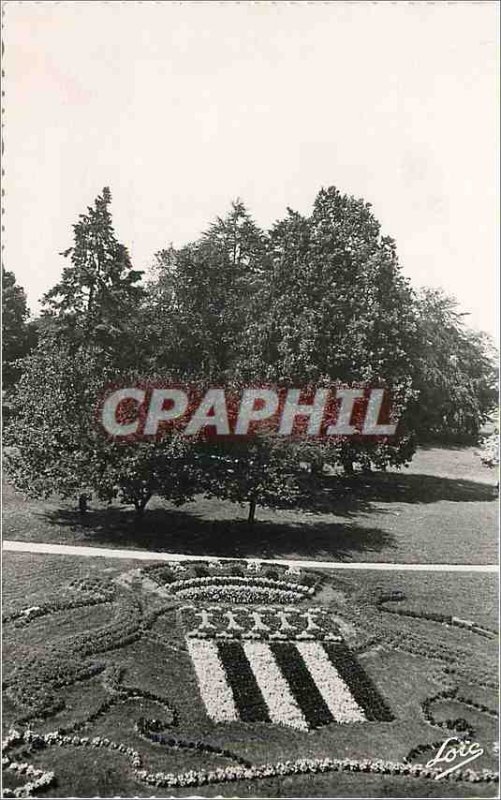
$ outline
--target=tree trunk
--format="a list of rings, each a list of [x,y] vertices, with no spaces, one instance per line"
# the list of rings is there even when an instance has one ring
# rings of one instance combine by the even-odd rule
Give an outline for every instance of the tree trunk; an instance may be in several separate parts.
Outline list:
[[[311,474],[317,476],[322,476],[324,471],[325,461],[322,459],[317,459],[311,463]]]
[[[88,510],[88,496],[85,494],[81,494],[78,500],[78,504],[79,512],[82,516],[86,514]]]
[[[249,502],[249,512],[247,521],[250,525],[254,524],[255,520],[255,516],[257,504],[256,499],[252,498]]]
[[[134,500],[134,506],[136,514],[136,518],[140,518],[143,516],[145,505],[142,500],[137,499],[139,500]]]
[[[345,474],[350,476],[354,475],[354,470],[353,463],[354,462],[349,459],[343,459],[342,464]]]
[[[151,498],[151,494],[142,497],[134,500],[134,505],[137,517],[142,517],[147,504]]]

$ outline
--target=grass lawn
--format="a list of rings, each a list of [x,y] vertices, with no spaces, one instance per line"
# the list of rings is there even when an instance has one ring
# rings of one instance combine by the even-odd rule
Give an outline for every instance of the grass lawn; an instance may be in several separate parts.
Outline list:
[[[233,557],[248,557],[418,563],[497,563],[497,474],[481,463],[473,448],[429,448],[419,450],[410,467],[402,471],[340,481],[326,477],[315,499],[304,509],[277,511],[258,508],[258,523],[251,528],[246,522],[246,510],[232,503],[200,498],[180,509],[174,509],[154,498],[139,523],[129,509],[94,506],[83,525],[73,505],[55,500],[43,502],[26,499],[7,485],[4,490],[4,538],[16,540],[138,548],[199,555],[221,555]]]
[[[356,573],[288,573],[268,567],[253,577],[245,565],[214,567],[187,565],[182,573],[164,565],[155,572],[142,562],[6,553],[4,557],[4,727],[31,728],[41,738],[32,743],[12,742],[7,757],[56,774],[54,782],[39,795],[54,797],[130,796],[323,797],[496,797],[497,785],[402,774],[331,771],[307,774],[275,773],[278,762],[347,758],[372,765],[379,759],[405,765],[426,764],[444,739],[464,731],[484,748],[484,754],[472,765],[476,771],[495,770],[497,646],[495,637],[497,589],[495,575],[473,574]],[[252,638],[245,645],[238,632],[216,644],[213,636],[191,639],[187,634],[196,616],[203,628],[202,608],[210,610],[213,632],[227,618],[229,631],[238,619],[241,632],[258,611],[269,624],[259,646],[288,654],[291,643],[265,639],[286,610],[295,632],[287,635],[297,649],[339,653],[346,645],[351,661],[347,674],[335,660],[353,698],[340,708],[349,718],[318,717],[323,703],[331,707],[324,676],[314,677],[321,689],[320,706],[305,692],[314,667],[306,660],[311,675],[283,670],[310,729],[302,729],[286,721],[276,725],[255,716],[256,686],[233,674],[228,654],[257,644]],[[213,707],[221,714],[224,694],[207,664],[201,678],[193,642],[202,650],[208,646],[219,651],[239,714],[223,722],[215,720]],[[199,775],[236,768],[234,782],[222,778],[209,785],[156,787],[147,782],[146,774]],[[315,608],[341,635],[345,644],[321,642],[321,634],[294,637],[315,619],[303,613]],[[269,601],[244,605],[238,587],[244,584],[256,592],[257,585],[268,585]],[[259,683],[269,710],[274,701],[272,672]],[[27,779],[7,768],[4,787],[12,790]],[[277,592],[285,583],[299,596],[280,605]],[[59,745],[47,746],[46,734],[60,731]],[[433,618],[437,613],[476,623],[474,630],[447,617]],[[354,697],[366,718],[352,718]],[[267,778],[256,767],[271,766]],[[227,594],[234,591],[237,602],[229,602]],[[216,594],[226,585],[224,600]]]

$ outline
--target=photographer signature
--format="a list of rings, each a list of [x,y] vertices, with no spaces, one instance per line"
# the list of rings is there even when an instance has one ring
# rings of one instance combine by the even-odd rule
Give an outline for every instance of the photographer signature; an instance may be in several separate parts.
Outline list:
[[[438,752],[426,765],[428,767],[433,767],[441,764],[453,764],[446,769],[435,776],[437,780],[454,771],[483,755],[484,750],[479,744],[466,739],[460,739],[457,737],[450,737],[442,743]],[[461,759],[460,763],[451,763],[457,761]]]

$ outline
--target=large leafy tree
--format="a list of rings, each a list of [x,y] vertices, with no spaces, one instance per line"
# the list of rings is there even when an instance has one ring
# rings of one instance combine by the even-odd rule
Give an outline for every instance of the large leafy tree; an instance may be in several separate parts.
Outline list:
[[[496,352],[489,337],[468,327],[455,299],[436,289],[423,289],[417,294],[416,303],[418,325],[413,346],[413,378],[418,394],[410,409],[411,422],[421,441],[437,440],[446,441],[469,440],[475,441],[478,437],[482,427],[497,406],[497,383]]]
[[[46,294],[38,348],[23,361],[23,373],[12,403],[15,413],[7,431],[7,439],[12,446],[9,457],[9,473],[18,488],[37,496],[57,493],[64,497],[79,496],[80,509],[85,511],[87,498],[92,494],[106,501],[118,497],[142,511],[154,490],[178,503],[189,494],[189,465],[185,459],[187,445],[173,438],[160,442],[119,443],[107,440],[96,424],[96,410],[105,385],[121,379],[131,382],[144,376],[140,339],[137,330],[143,292],[138,283],[142,273],[133,269],[125,246],[118,242],[113,229],[110,210],[111,194],[105,189],[74,227],[74,245],[63,253],[69,261],[58,284]]]
[[[155,315],[166,334],[158,334],[162,364],[176,367],[181,373],[215,379],[300,385],[315,382],[382,382],[393,391],[397,412],[403,411],[411,394],[410,344],[415,330],[412,293],[400,270],[393,240],[383,236],[369,205],[330,188],[320,192],[309,218],[292,211],[267,234],[257,228],[240,202],[235,204],[227,217],[218,219],[199,240],[180,250],[169,249],[160,253],[158,278],[150,294],[164,313]],[[298,473],[298,448],[286,445],[278,448],[272,438],[264,437],[259,443],[259,459],[247,442],[235,461],[235,443],[218,443],[218,458],[206,459],[204,482],[211,493],[250,503],[252,509],[256,502],[287,502]],[[363,469],[403,464],[411,459],[415,448],[411,434],[405,430],[399,442],[353,443],[350,439],[305,447],[306,458],[317,468],[327,461],[351,471],[357,462]],[[169,348],[162,348],[161,341],[169,341]]]
[[[226,216],[220,217],[194,242],[178,250],[170,248],[158,254],[157,281],[149,287],[149,305],[154,319],[152,329],[157,332],[157,369],[169,367],[187,379],[202,379],[206,385],[222,382],[237,392],[241,391],[245,380],[257,382],[265,377],[262,361],[252,344],[259,332],[259,321],[262,315],[261,302],[270,275],[271,256],[268,236],[256,226],[242,202],[236,200]],[[259,440],[248,442],[203,440],[196,443],[195,457],[199,470],[199,489],[209,495],[249,504],[249,522],[254,522],[257,505],[280,506],[290,504],[298,491],[297,479],[298,463],[290,448],[268,436],[263,436]]]
[[[16,281],[14,273],[6,270],[2,266],[2,348],[3,382],[4,389],[9,390],[16,381],[20,374],[19,359],[23,358],[34,343],[35,333],[33,325],[29,322],[29,313],[25,291]]]
[[[271,232],[273,272],[267,287],[266,310],[264,317],[263,356],[274,376],[298,380],[317,380],[321,377],[343,381],[368,381],[381,378],[394,385],[407,380],[410,369],[410,345],[415,329],[412,293],[399,265],[393,240],[383,236],[369,204],[346,195],[332,187],[320,191],[314,203],[313,213],[308,218],[290,210],[286,219],[277,222]]]
[[[69,261],[64,268],[61,279],[44,297],[42,311],[62,338],[77,347],[96,346],[121,358],[121,364],[137,362],[138,349],[135,343],[136,316],[143,296],[143,290],[139,284],[143,272],[133,269],[127,249],[117,238],[113,226],[110,208],[111,200],[110,191],[106,186],[85,214],[81,214],[74,226],[74,244],[61,254]]]
[[[157,280],[149,285],[150,330],[155,344],[155,368],[175,368],[181,373],[212,379],[223,378],[234,375],[249,353],[247,334],[255,317],[258,291],[265,278],[267,258],[266,238],[252,220],[242,203],[236,200],[227,216],[217,219],[199,239],[177,250],[171,247],[157,254]]]
[[[381,236],[380,227],[368,203],[340,193],[335,187],[319,191],[311,216],[305,217],[290,209],[286,218],[277,222],[270,233],[272,261],[271,277],[260,299],[261,314],[259,329],[253,340],[264,370],[270,379],[295,383],[324,381],[349,383],[362,382],[387,386],[392,392],[397,413],[403,413],[412,394],[411,379],[412,344],[416,329],[412,292],[401,271],[392,238]],[[355,445],[349,440],[322,448],[326,459],[343,464],[349,472],[355,462],[369,468],[371,462],[381,467],[406,463],[413,455],[412,434],[402,424],[400,442]]]
[[[291,508],[305,491],[305,477],[300,468],[297,454],[291,445],[275,436],[265,433],[247,441],[231,440],[227,442],[198,443],[196,455],[200,471],[200,489],[210,496],[248,505],[248,523],[254,524],[258,505],[274,508]]]
[[[23,373],[14,391],[15,413],[6,430],[8,475],[17,489],[35,497],[47,497],[54,494],[67,498],[95,496],[101,500],[110,501],[117,498],[126,504],[133,504],[138,514],[142,512],[153,493],[158,493],[177,505],[192,497],[197,484],[189,442],[174,435],[161,440],[125,441],[109,440],[100,427],[98,413],[104,383],[122,378],[134,381],[134,375],[120,375],[111,357],[95,347],[76,350],[71,344],[51,334],[25,359]]]

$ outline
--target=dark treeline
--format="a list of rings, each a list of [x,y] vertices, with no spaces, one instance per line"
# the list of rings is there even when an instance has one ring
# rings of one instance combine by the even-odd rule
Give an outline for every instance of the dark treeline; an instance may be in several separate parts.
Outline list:
[[[74,225],[72,247],[62,253],[66,260],[60,281],[43,297],[41,316],[29,321],[24,293],[11,273],[4,271],[4,383],[9,422],[6,432],[9,475],[18,489],[39,496],[79,496],[82,509],[90,496],[130,503],[141,513],[153,493],[179,505],[200,493],[249,503],[253,520],[256,505],[293,506],[326,464],[350,473],[407,464],[420,441],[475,441],[497,402],[495,360],[490,338],[467,327],[454,299],[437,290],[414,291],[401,271],[393,239],[383,236],[369,204],[330,187],[319,192],[308,217],[291,210],[268,231],[259,229],[241,201],[233,203],[228,214],[212,223],[199,239],[178,249],[169,247],[156,254],[152,279],[133,268],[127,248],[117,240],[112,224],[110,191],[106,188]],[[121,379],[179,379],[238,386],[251,382],[275,382],[296,385],[319,382],[383,382],[391,389],[402,418],[398,441],[356,444],[347,439],[330,443],[285,443],[265,434],[246,444],[190,442],[173,434],[157,442],[122,444],[106,442],[94,423],[95,406],[105,383]]]

